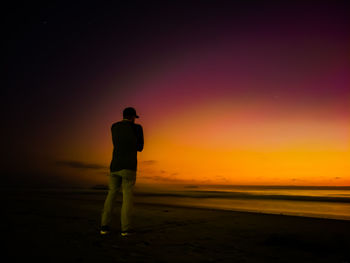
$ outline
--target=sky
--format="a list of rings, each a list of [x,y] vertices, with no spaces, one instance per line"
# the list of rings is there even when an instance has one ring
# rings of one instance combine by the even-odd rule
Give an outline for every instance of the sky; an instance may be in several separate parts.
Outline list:
[[[94,2],[68,3],[62,2],[40,2],[9,6],[6,31],[8,84],[2,92],[2,135],[4,143],[1,152],[3,185],[66,186],[89,186],[108,183],[108,166],[112,156],[111,124],[122,119],[122,109],[133,106],[140,118],[135,121],[143,126],[145,143],[143,152],[138,153],[137,184],[189,184],[350,186],[350,110],[349,9],[345,1],[285,1],[278,3],[263,1],[130,1],[108,3]]]

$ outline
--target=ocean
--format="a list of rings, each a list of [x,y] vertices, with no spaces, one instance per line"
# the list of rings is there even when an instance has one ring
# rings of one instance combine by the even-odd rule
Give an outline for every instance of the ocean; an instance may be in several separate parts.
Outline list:
[[[180,206],[205,208],[225,210],[255,212],[260,213],[279,214],[308,217],[326,218],[335,219],[350,220],[350,187],[321,187],[299,186],[229,186],[187,185],[158,188],[149,188],[135,187],[135,202],[144,203],[166,204]]]

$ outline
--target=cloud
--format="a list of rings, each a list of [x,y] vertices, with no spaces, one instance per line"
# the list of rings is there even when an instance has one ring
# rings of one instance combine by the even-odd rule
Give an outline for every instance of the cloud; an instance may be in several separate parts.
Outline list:
[[[295,178],[292,178],[291,181],[297,181],[304,182],[307,180]]]
[[[80,161],[68,160],[60,160],[55,162],[56,164],[56,165],[68,167],[72,168],[83,169],[92,169],[94,170],[107,169],[108,167],[104,165],[92,163],[85,163]]]
[[[337,179],[335,180],[340,179],[341,179],[341,177],[334,177],[334,179]]]
[[[160,176],[159,176],[153,175],[155,176],[142,176],[142,179],[148,179],[156,181],[169,182],[185,182],[186,180],[179,179],[175,178]]]
[[[153,165],[157,163],[159,161],[153,160],[147,160],[140,162],[147,165]]]

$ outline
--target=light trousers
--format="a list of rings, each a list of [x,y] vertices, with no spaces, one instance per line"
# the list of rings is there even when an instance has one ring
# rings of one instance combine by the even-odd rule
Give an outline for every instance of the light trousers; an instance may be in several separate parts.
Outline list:
[[[112,219],[112,212],[119,192],[121,188],[123,195],[123,200],[121,210],[121,231],[128,231],[131,227],[131,220],[133,209],[133,189],[136,182],[136,171],[127,169],[124,169],[119,171],[113,172],[110,173],[108,194],[105,201],[102,213],[101,226],[110,226]]]

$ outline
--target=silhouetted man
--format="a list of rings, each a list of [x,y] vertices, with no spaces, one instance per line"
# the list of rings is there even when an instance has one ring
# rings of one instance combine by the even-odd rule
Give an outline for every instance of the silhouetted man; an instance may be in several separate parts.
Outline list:
[[[115,123],[112,125],[111,129],[113,145],[113,156],[110,165],[109,190],[104,205],[101,221],[101,234],[107,234],[110,232],[110,228],[112,216],[112,212],[118,192],[122,187],[123,197],[123,201],[121,211],[121,235],[124,236],[131,234],[131,218],[133,207],[133,188],[136,182],[137,160],[137,151],[142,152],[144,144],[143,130],[141,125],[135,123],[135,118],[139,118],[134,108],[130,107],[124,109],[123,114],[123,120]]]

